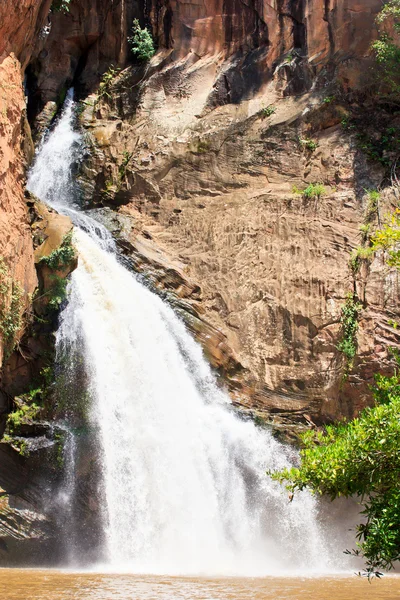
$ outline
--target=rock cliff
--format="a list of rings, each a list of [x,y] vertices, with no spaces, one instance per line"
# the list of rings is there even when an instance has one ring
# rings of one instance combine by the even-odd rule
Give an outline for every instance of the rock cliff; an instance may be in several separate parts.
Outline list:
[[[81,117],[91,139],[90,159],[83,176],[88,201],[112,206],[118,212],[110,226],[117,234],[122,251],[129,256],[133,270],[145,273],[157,290],[167,291],[206,350],[208,357],[227,381],[235,402],[248,408],[318,422],[343,415],[351,416],[369,401],[373,373],[388,364],[387,345],[397,345],[396,329],[387,325],[398,316],[398,295],[397,274],[386,270],[380,258],[355,281],[349,263],[351,251],[359,245],[369,201],[365,190],[378,187],[384,172],[361,152],[356,134],[342,127],[351,107],[338,100],[325,102],[323,94],[314,92],[295,99],[277,100],[273,86],[255,101],[242,102],[239,110],[231,105],[204,114],[200,119],[184,112],[193,97],[189,94],[180,103],[178,132],[172,111],[162,120],[162,111],[169,111],[168,97],[157,111],[148,111],[158,90],[156,73],[142,90],[133,121],[123,112],[131,103],[130,69],[117,77],[107,99],[90,98]],[[337,349],[341,333],[341,307],[354,288],[365,304],[360,323],[359,354],[354,372],[345,380],[345,359]],[[298,191],[318,182],[324,183],[325,191],[322,196],[308,199]],[[388,194],[381,207],[382,216],[396,199]],[[267,117],[265,107],[275,98],[274,111]]]
[[[167,294],[202,343],[209,358],[228,383],[235,402],[250,409],[308,422],[352,415],[370,400],[369,386],[377,369],[386,368],[386,345],[396,343],[396,333],[386,322],[397,315],[398,289],[388,283],[394,277],[375,265],[371,282],[355,282],[349,264],[350,252],[360,244],[359,226],[364,222],[368,201],[365,190],[379,186],[383,169],[367,160],[354,133],[343,126],[358,109],[357,100],[369,79],[370,44],[375,35],[374,19],[381,4],[373,1],[366,3],[225,3],[152,2],[147,15],[160,50],[147,67],[130,67],[107,78],[107,85],[83,101],[82,123],[89,133],[88,159],[82,178],[87,203],[112,206],[124,220],[124,227],[115,226],[123,252],[130,257],[132,268],[148,275],[155,289]],[[360,330],[360,355],[355,371],[344,381],[345,362],[339,350],[341,305],[356,286],[365,303]],[[292,188],[302,189],[319,181],[327,188],[324,196],[308,202]],[[378,287],[391,288],[384,300]]]
[[[33,146],[30,134],[30,129],[26,116],[26,107],[23,83],[24,71],[40,41],[40,31],[46,20],[49,11],[51,0],[23,0],[17,3],[6,0],[0,5],[0,129],[1,133],[0,144],[0,253],[5,266],[9,270],[12,281],[22,287],[25,301],[20,305],[19,312],[28,305],[28,295],[34,291],[37,283],[34,266],[32,238],[28,222],[28,213],[24,193],[24,182],[26,165],[33,155]],[[0,364],[3,359],[3,338],[0,342]],[[2,302],[8,307],[11,298],[3,297]]]

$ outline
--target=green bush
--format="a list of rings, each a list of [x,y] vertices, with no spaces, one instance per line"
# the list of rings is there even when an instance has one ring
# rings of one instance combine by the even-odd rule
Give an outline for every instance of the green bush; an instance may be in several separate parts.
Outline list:
[[[113,80],[119,73],[121,70],[113,65],[110,65],[106,72],[102,75],[101,81],[99,85],[98,96],[97,101],[104,96],[111,97],[110,90]]]
[[[393,377],[377,375],[374,393],[376,405],[363,411],[359,417],[348,423],[328,426],[321,432],[309,431],[302,435],[301,466],[269,474],[276,480],[287,483],[287,488],[293,492],[307,488],[319,495],[325,495],[333,499],[342,496],[359,498],[366,521],[357,526],[357,548],[350,553],[365,557],[367,575],[381,575],[379,569],[392,569],[395,561],[400,559],[400,380],[397,370]]]
[[[52,251],[50,255],[41,258],[40,263],[46,264],[50,269],[55,270],[61,269],[65,266],[70,265],[75,258],[76,254],[75,249],[72,243],[72,231],[65,235],[59,247]]]
[[[310,151],[310,152],[314,152],[317,148],[318,147],[318,143],[311,139],[304,138],[304,139],[299,138],[300,145],[304,148]]]
[[[362,260],[368,260],[372,258],[374,253],[372,246],[359,246],[352,251],[350,258],[349,264],[354,276],[359,270],[360,266]],[[360,227],[366,227],[365,225]]]
[[[368,241],[371,227],[370,223],[364,223],[359,226],[359,230],[361,234],[362,242],[365,243]]]
[[[51,282],[52,282],[50,290],[46,294],[49,298],[49,302],[48,304],[51,309],[57,310],[67,297],[67,279],[60,277],[56,275],[51,275]]]
[[[35,403],[28,404],[20,403],[15,410],[8,415],[7,424],[8,432],[13,435],[17,429],[23,424],[30,423],[36,419],[41,408]]]
[[[343,353],[347,360],[346,371],[349,371],[353,365],[353,360],[357,351],[357,341],[358,319],[362,306],[357,300],[354,294],[349,294],[347,297],[345,302],[341,309],[341,340],[337,346],[338,350]]]
[[[263,107],[265,108],[261,109],[261,116],[262,118],[266,118],[272,116],[277,110],[276,106],[270,105],[267,107]]]
[[[13,280],[3,258],[0,256],[0,333],[4,346],[4,354],[6,358],[10,355],[14,348],[17,334],[21,328],[23,323],[22,319],[23,303],[23,290],[19,283]]]
[[[309,199],[318,198],[318,199],[326,193],[325,187],[320,183],[312,184],[311,182],[303,192],[304,197]]]
[[[390,218],[390,221],[375,232],[371,238],[372,248],[373,252],[380,250],[385,250],[387,257],[387,264],[400,270],[400,252],[399,248],[400,240],[400,211],[398,208]]]
[[[292,191],[293,193],[302,195],[306,199],[318,199],[322,196],[326,194],[326,190],[323,184],[319,183],[310,183],[305,189],[301,190],[295,186],[293,186]]]
[[[400,48],[398,42],[398,36],[400,33],[400,0],[390,0],[383,7],[376,20],[380,33],[379,39],[372,44],[372,48],[375,54],[377,63],[380,68],[380,80],[384,82],[389,93],[397,96],[400,92]],[[380,28],[386,24],[389,24],[389,29],[394,32],[397,39]]]
[[[155,53],[155,48],[153,40],[151,35],[147,28],[141,29],[138,19],[134,19],[132,27],[132,35],[128,38],[128,42],[130,46],[131,50],[133,54],[140,62],[147,61],[152,58]]]
[[[70,8],[71,0],[53,0],[51,7],[51,12],[62,12],[65,14],[69,12]]]

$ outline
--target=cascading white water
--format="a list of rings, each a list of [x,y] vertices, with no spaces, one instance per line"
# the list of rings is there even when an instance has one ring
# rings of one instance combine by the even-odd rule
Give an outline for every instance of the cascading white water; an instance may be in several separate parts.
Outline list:
[[[69,214],[76,224],[74,239],[79,252],[79,268],[72,274],[68,305],[64,311],[58,335],[59,343],[74,343],[78,338],[84,346],[92,407],[92,421],[98,426],[104,491],[104,522],[106,562],[110,568],[142,573],[259,575],[332,570],[318,518],[316,501],[306,493],[298,494],[290,504],[285,490],[266,476],[265,471],[289,465],[294,453],[274,439],[270,433],[242,420],[233,412],[227,395],[219,389],[199,347],[170,307],[145,287],[117,261],[112,238],[105,228],[73,206],[75,192],[71,168],[81,154],[81,136],[73,129],[73,102],[70,94],[59,122],[40,148],[28,182],[29,190],[61,212]]]

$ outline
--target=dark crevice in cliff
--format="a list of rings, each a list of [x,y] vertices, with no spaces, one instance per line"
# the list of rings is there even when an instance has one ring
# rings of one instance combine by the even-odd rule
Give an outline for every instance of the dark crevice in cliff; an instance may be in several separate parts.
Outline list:
[[[30,124],[33,123],[37,115],[43,107],[42,105],[40,89],[38,87],[37,74],[36,76],[35,70],[31,62],[27,67],[25,71],[25,75],[26,79],[25,89],[27,94],[27,117]]]
[[[164,38],[164,43],[166,48],[169,49],[173,47],[172,29],[173,17],[173,11],[169,5],[164,16],[163,22]]]
[[[307,30],[305,22],[305,5],[304,0],[292,0],[290,4],[290,10],[293,21],[293,39],[294,47],[300,50],[303,55],[306,56],[308,52],[307,43]]]
[[[96,38],[93,42],[84,49],[79,57],[76,69],[73,75],[72,86],[74,87],[77,98],[88,96],[93,90],[89,88],[86,81],[83,75],[87,65],[89,56],[92,49],[95,45],[99,38]]]
[[[335,44],[333,30],[331,20],[331,13],[336,9],[331,9],[331,0],[324,0],[324,19],[327,23],[328,27],[329,45],[329,52],[330,56],[333,56],[335,52]]]
[[[258,48],[261,46],[270,46],[269,36],[268,25],[261,17],[255,7],[253,2],[251,6],[241,0],[233,0],[233,8],[232,5],[232,0],[224,0],[222,14],[222,18],[224,27],[225,43],[229,46],[237,40],[246,38],[246,31],[251,40],[251,48]]]

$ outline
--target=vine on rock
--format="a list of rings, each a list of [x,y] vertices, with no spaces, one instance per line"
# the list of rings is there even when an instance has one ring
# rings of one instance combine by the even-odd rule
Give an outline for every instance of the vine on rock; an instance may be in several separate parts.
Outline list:
[[[14,281],[9,272],[9,270],[3,258],[0,256],[0,335],[4,345],[4,354],[6,358],[10,355],[14,348],[17,334],[22,326],[23,292],[22,288],[18,282]]]

